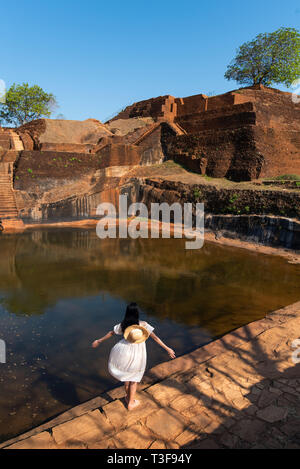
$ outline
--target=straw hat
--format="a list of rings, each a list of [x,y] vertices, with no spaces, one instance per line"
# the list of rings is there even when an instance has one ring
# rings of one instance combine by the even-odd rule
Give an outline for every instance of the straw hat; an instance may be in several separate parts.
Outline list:
[[[138,325],[131,325],[126,328],[124,332],[124,339],[131,343],[138,344],[143,342],[147,340],[149,336],[149,333],[145,327]]]

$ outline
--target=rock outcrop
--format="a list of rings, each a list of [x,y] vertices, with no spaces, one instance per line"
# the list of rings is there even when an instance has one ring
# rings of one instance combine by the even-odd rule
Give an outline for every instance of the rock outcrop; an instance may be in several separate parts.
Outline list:
[[[213,185],[185,183],[174,181],[170,179],[154,178],[132,178],[123,185],[121,192],[128,195],[129,202],[142,202],[147,206],[149,215],[151,211],[151,204],[167,202],[171,205],[177,203],[183,204],[192,202],[194,206],[198,202],[204,203],[205,210],[204,225],[206,230],[215,233],[216,237],[235,238],[244,241],[300,251],[300,192],[268,190],[263,189],[257,190],[249,189],[217,188]]]

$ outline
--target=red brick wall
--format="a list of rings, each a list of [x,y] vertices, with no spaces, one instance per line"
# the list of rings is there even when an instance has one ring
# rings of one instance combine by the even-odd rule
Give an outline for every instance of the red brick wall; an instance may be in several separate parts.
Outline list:
[[[100,168],[112,166],[137,165],[139,164],[140,160],[140,153],[138,148],[132,145],[120,144],[109,144],[97,153],[97,155],[100,161]]]

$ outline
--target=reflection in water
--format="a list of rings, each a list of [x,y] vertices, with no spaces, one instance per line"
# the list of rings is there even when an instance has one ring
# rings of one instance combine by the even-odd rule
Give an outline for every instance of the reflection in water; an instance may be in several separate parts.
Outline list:
[[[118,338],[104,343],[96,351],[90,348],[91,341],[110,330],[113,325],[121,321],[127,302],[136,301],[142,309],[142,317],[155,326],[157,334],[180,355],[241,325],[262,317],[265,313],[299,300],[299,266],[289,264],[283,259],[207,243],[200,251],[186,251],[183,240],[99,240],[93,230],[40,230],[14,236],[0,236],[0,338],[5,340],[7,345],[7,363],[0,366],[1,397],[0,404],[0,438],[5,439],[38,424],[70,407],[93,397],[116,384],[107,371],[107,360],[110,348]],[[151,339],[148,344],[148,367],[169,358]]]

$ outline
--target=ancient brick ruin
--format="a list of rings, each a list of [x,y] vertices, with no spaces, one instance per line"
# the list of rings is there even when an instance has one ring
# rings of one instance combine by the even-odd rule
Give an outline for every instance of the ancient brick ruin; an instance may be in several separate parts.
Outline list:
[[[212,177],[223,177],[238,181],[249,180],[286,174],[300,174],[300,104],[293,103],[291,94],[259,85],[230,92],[222,95],[210,97],[201,94],[184,98],[177,98],[166,96],[136,103],[128,107],[114,119],[150,116],[158,122],[167,122],[174,132],[164,136],[165,155],[193,170]]]
[[[253,86],[210,97],[201,94],[184,98],[177,98],[167,95],[135,103],[104,124],[94,119],[75,121],[44,119],[37,120],[16,129],[0,128],[0,218],[8,220],[31,220],[64,219],[95,216],[97,204],[103,201],[116,201],[122,184],[132,169],[146,165],[158,164],[170,158],[195,172],[217,178],[226,178],[236,181],[245,181],[288,174],[300,174],[300,104],[293,103],[291,94],[260,86]]]

